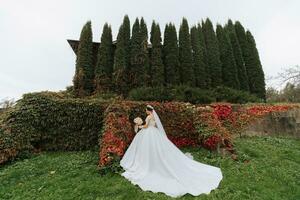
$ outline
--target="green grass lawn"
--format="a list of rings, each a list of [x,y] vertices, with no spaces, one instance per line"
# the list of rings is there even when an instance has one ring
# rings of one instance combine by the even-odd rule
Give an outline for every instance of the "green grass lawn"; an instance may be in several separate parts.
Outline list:
[[[66,199],[146,199],[155,199],[159,200],[171,198],[161,193],[144,192],[137,186],[132,185],[124,178],[117,174],[108,174],[104,176],[100,176],[96,168],[98,157],[97,152],[93,151],[86,151],[82,152],[45,152],[27,159],[16,161],[0,168],[0,199],[49,199],[53,200]],[[235,161],[230,158],[223,158],[215,153],[211,153],[203,149],[184,149],[184,151],[190,151],[198,161],[220,167],[222,169],[224,177],[218,189],[214,190],[208,195],[201,195],[197,197],[187,195],[177,199],[222,200],[248,199],[255,200],[300,200],[300,141],[295,139],[266,137],[254,137],[237,139],[235,144],[241,160]],[[243,162],[244,159],[249,159],[249,162]]]

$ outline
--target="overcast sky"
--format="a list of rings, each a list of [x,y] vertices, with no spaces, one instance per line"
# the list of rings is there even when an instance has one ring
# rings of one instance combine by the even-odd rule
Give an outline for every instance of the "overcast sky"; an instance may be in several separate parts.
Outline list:
[[[163,27],[169,21],[173,22],[179,27],[182,17],[186,17],[191,25],[197,23],[202,19],[208,17],[215,23],[223,24],[230,18],[234,20],[239,20],[245,27],[251,31],[255,38],[266,77],[274,76],[284,68],[300,64],[300,0],[185,0],[108,0],[25,0],[0,0],[0,100],[4,98],[20,98],[23,93],[46,90],[56,91],[63,90],[66,86],[71,85],[75,69],[75,55],[65,39],[78,39],[82,27],[88,19],[92,21],[94,41],[99,41],[104,23],[107,22],[111,24],[115,40],[117,32],[124,15],[128,13],[132,24],[135,18],[143,16],[147,23],[149,30],[152,20],[156,20]],[[272,81],[267,85],[275,85]]]

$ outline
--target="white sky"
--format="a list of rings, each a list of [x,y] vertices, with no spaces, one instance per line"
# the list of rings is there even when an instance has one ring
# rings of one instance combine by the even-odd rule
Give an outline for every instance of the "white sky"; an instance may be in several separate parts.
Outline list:
[[[117,32],[124,15],[128,14],[131,20],[131,25],[136,17],[144,16],[149,28],[153,19],[157,21],[163,30],[165,23],[172,21],[179,27],[182,17],[186,17],[191,25],[196,23],[202,19],[208,17],[212,20],[214,24],[219,23],[224,24],[229,18],[240,21],[245,27],[251,31],[256,40],[266,77],[274,76],[284,68],[300,64],[300,0],[294,0],[191,0],[187,1],[179,0],[108,0],[25,0],[0,0],[0,100],[4,98],[20,98],[23,93],[46,90],[56,91],[65,89],[66,86],[71,85],[75,67],[75,55],[65,39],[78,39],[82,27],[88,19],[92,21],[94,40],[99,42],[103,25],[107,22],[111,24],[115,40]],[[268,81],[269,86],[275,84]]]

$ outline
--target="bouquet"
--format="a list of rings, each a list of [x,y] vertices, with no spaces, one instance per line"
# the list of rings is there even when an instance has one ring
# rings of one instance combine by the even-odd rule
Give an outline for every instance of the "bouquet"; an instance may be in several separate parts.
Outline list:
[[[139,126],[143,124],[143,120],[139,117],[138,117],[134,119],[135,126],[134,129],[137,134],[138,130]]]

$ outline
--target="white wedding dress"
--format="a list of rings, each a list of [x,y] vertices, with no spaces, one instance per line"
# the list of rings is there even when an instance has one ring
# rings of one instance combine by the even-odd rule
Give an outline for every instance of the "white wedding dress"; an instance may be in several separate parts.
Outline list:
[[[120,164],[125,171],[121,175],[128,179],[132,184],[137,185],[144,191],[161,192],[172,197],[179,197],[187,193],[196,196],[202,194],[209,194],[211,190],[217,188],[223,177],[220,168],[201,163],[194,160],[185,154],[172,143],[162,131],[158,128],[154,118],[149,115],[146,119],[147,128],[143,128],[137,133],[120,162]]]

